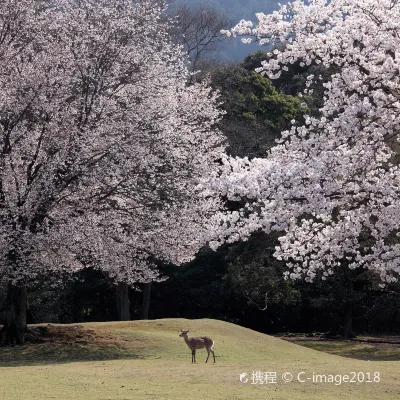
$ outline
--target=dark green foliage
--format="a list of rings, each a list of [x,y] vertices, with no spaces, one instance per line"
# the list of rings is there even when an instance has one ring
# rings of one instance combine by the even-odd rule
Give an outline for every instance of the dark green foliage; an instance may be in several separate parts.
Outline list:
[[[180,318],[213,318],[225,320],[232,322],[237,322],[236,309],[236,301],[230,288],[225,284],[224,279],[226,271],[226,265],[224,250],[216,252],[209,250],[202,250],[193,262],[179,267],[173,266],[166,266],[161,270],[170,277],[167,281],[153,285],[151,306],[150,313],[150,318],[162,318],[167,316]]]
[[[6,307],[6,297],[7,289],[5,284],[0,284],[0,324],[2,324],[5,319]]]
[[[257,123],[266,128],[270,128],[275,134],[290,127],[290,121],[299,117],[306,111],[301,108],[301,102],[298,98],[280,93],[273,85],[269,79],[255,72],[249,71],[239,65],[216,70],[213,76],[213,83],[221,92],[221,99],[223,102],[223,107],[227,113],[226,118],[243,118]]]
[[[318,115],[318,110],[323,104],[323,98],[324,90],[323,83],[327,81],[333,72],[333,66],[328,71],[324,66],[320,65],[305,66],[301,67],[299,61],[290,66],[289,71],[281,71],[281,76],[277,79],[271,81],[273,85],[279,92],[293,96],[298,96],[298,94],[304,90],[307,76],[312,75],[316,78],[315,82],[311,85],[312,94],[310,95],[304,96],[302,100],[307,104],[307,113],[314,115]],[[261,50],[248,55],[241,64],[246,70],[253,71],[261,66],[262,61],[268,60],[268,52]],[[278,50],[281,46],[277,46]]]
[[[214,87],[221,92],[222,107],[227,112],[219,126],[228,138],[229,154],[237,156],[264,156],[266,152],[274,143],[276,138],[280,137],[280,132],[290,128],[292,120],[299,120],[306,111],[302,106],[299,98],[279,92],[273,85],[270,80],[238,64],[219,67],[212,72],[212,82]]]
[[[101,271],[95,270],[88,268],[79,272],[72,281],[68,282],[62,293],[61,303],[65,305],[58,316],[61,322],[81,322],[114,320],[116,311],[114,293],[114,285],[105,276]]]
[[[396,283],[391,285],[388,289],[382,292],[374,292],[368,299],[369,308],[365,311],[366,327],[365,331],[371,330],[373,332],[383,333],[388,332],[400,332],[400,284]]]
[[[161,266],[162,272],[170,277],[167,281],[153,284],[152,288],[149,318],[214,318],[232,322],[267,333],[290,332],[329,332],[334,335],[343,333],[345,312],[350,308],[352,312],[352,328],[355,333],[394,333],[400,331],[400,284],[393,284],[384,291],[377,287],[378,280],[363,270],[339,272],[325,281],[317,281],[313,284],[283,280],[284,265],[272,256],[278,236],[260,234],[253,236],[246,242],[225,246],[216,252],[204,249],[192,263],[181,266]],[[50,322],[70,323],[74,322],[115,320],[115,292],[113,284],[97,271],[88,269],[79,273],[77,278],[56,289],[44,288],[29,293],[29,323]],[[140,319],[142,292],[132,290],[130,294],[132,319]],[[265,311],[265,295],[267,291],[268,302]],[[0,298],[4,297],[4,290],[0,290]]]
[[[260,233],[252,236],[248,241],[230,246],[226,258],[228,265],[227,273],[225,277],[231,288],[249,301],[249,305],[253,305],[260,309],[269,308],[279,305],[282,309],[288,306],[297,304],[300,299],[300,295],[292,281],[283,279],[283,273],[286,269],[285,264],[281,261],[276,260],[273,256],[274,249],[278,242],[278,233],[268,234]]]
[[[64,323],[81,322],[114,320],[116,311],[115,308],[114,285],[99,271],[88,268],[76,273],[72,278],[56,288],[50,286],[45,282],[28,292],[28,323],[38,323],[43,322]]]

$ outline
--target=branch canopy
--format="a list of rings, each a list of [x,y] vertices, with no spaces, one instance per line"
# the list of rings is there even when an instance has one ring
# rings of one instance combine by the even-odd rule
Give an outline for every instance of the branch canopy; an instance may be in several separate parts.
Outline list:
[[[385,283],[397,280],[400,272],[400,246],[399,242],[400,212],[400,176],[398,162],[400,122],[400,5],[397,1],[385,0],[378,3],[371,0],[311,0],[306,2],[297,1],[281,6],[280,10],[268,15],[257,13],[258,25],[243,20],[227,34],[253,36],[262,43],[285,43],[271,52],[256,71],[274,79],[297,62],[302,66],[322,65],[330,72],[326,80],[319,76],[309,75],[302,95],[312,95],[310,88],[313,82],[321,80],[325,91],[322,105],[317,116],[304,115],[304,123],[293,119],[291,129],[283,132],[280,141],[262,158],[247,159],[225,157],[218,177],[207,181],[204,185],[223,197],[246,205],[237,210],[217,213],[211,227],[219,231],[211,245],[217,248],[221,243],[247,239],[252,232],[277,230],[285,232],[275,253],[276,257],[287,261],[288,268],[287,277],[312,281],[317,277],[324,279],[342,265],[351,268],[364,267],[376,272]]]

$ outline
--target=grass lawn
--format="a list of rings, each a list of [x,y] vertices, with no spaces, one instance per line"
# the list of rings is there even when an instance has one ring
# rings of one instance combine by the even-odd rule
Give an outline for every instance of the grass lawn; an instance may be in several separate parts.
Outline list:
[[[162,320],[61,325],[49,326],[49,340],[42,344],[0,349],[0,400],[56,399],[121,400],[127,399],[138,400],[216,400],[333,399],[348,400],[400,399],[400,353],[398,347],[393,346],[383,355],[379,347],[374,357],[373,350],[365,351],[366,344],[351,343],[352,348],[345,349],[331,342],[307,342],[310,348],[266,335],[232,324],[220,321],[205,319],[199,320],[166,319]],[[206,353],[203,349],[197,352],[197,365],[191,365],[191,353],[178,333],[179,329],[189,329],[191,334],[196,336],[207,335],[214,339],[217,362],[204,364]],[[376,371],[380,374],[380,382],[336,383],[313,383],[316,374],[335,375],[349,375],[353,377],[352,373],[363,373],[366,381],[369,373],[372,381]],[[251,384],[253,371],[276,372],[276,383]],[[293,380],[285,384],[281,375],[289,371],[293,376]],[[239,377],[241,373],[248,373],[248,383],[240,383]],[[298,382],[297,375],[301,372],[300,379],[306,382]],[[330,354],[321,350],[341,355]]]

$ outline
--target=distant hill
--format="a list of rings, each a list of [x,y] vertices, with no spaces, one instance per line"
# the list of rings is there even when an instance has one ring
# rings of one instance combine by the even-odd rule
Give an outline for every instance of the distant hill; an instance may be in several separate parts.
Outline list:
[[[200,3],[206,3],[214,5],[224,10],[230,14],[233,18],[238,20],[243,19],[255,20],[255,13],[262,12],[267,13],[278,9],[278,3],[286,3],[286,1],[272,0],[204,0]],[[199,0],[181,0],[188,4],[192,4],[199,3]]]
[[[200,3],[207,3],[213,5],[227,13],[232,19],[236,23],[243,19],[249,20],[256,22],[255,14],[259,12],[269,13],[279,8],[278,3],[285,3],[288,1],[270,0],[204,0]],[[232,38],[221,48],[221,52],[219,56],[221,60],[226,60],[237,61],[242,60],[250,53],[257,51],[260,46],[256,43],[248,44],[244,44],[241,42],[241,38]],[[180,2],[192,5],[199,3],[199,0],[179,0]]]

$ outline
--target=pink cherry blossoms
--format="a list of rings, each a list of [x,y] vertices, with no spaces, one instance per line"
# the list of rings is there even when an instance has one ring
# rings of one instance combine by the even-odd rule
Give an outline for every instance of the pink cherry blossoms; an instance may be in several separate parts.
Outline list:
[[[86,266],[100,268],[116,281],[131,283],[158,279],[153,260],[160,259],[179,263],[191,259],[202,244],[204,221],[220,207],[217,199],[200,197],[199,182],[204,175],[212,174],[216,160],[223,150],[223,137],[214,125],[220,118],[217,97],[206,84],[187,85],[188,74],[182,49],[171,44],[168,38],[168,26],[157,1],[99,0],[16,1],[6,0],[0,4],[0,280],[16,285],[25,285],[41,276],[58,276]]]
[[[208,185],[214,192],[232,201],[240,201],[245,205],[238,210],[217,213],[211,225],[218,232],[211,246],[216,247],[222,243],[245,239],[253,232],[278,230],[284,232],[274,256],[287,261],[288,269],[287,276],[294,279],[301,278],[312,281],[317,277],[325,279],[340,266],[352,268],[363,267],[376,272],[384,283],[398,279],[400,271],[400,176],[398,162],[400,120],[400,2],[396,0],[385,0],[378,2],[371,0],[311,0],[292,2],[270,15],[257,14],[258,24],[254,29],[251,22],[241,21],[229,34],[255,36],[262,43],[285,43],[285,48],[272,50],[268,61],[263,62],[258,71],[272,78],[279,77],[280,71],[297,62],[305,66],[322,64],[332,72],[325,84],[324,103],[319,117],[304,116],[304,125],[294,124],[290,130],[282,133],[282,139],[265,157],[251,160],[226,157],[219,175],[214,177]],[[308,87],[318,76],[309,76],[303,93],[308,94]]]

